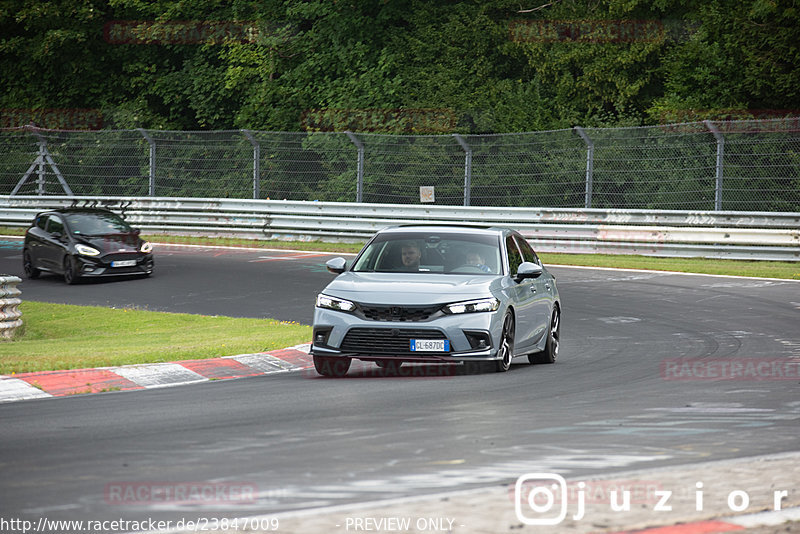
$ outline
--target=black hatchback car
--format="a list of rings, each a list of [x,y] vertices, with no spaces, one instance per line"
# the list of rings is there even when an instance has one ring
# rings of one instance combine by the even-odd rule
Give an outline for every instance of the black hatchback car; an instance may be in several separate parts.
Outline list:
[[[151,244],[140,238],[138,229],[134,229],[120,216],[109,210],[92,208],[66,208],[39,213],[26,233],[23,251],[23,267],[27,278],[37,278],[42,271],[63,275],[68,284],[76,283],[80,278],[127,275],[149,275],[153,272],[154,262]]]

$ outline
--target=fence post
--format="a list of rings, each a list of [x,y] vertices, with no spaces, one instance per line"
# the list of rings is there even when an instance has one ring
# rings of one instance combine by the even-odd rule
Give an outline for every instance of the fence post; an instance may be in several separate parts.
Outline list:
[[[361,203],[363,198],[363,187],[364,165],[364,144],[350,131],[345,131],[350,140],[358,149],[357,172],[357,179],[356,202]]]
[[[245,129],[239,130],[244,134],[253,146],[253,199],[259,199],[260,195],[260,145],[257,140],[251,134],[251,132]]]
[[[471,185],[472,163],[472,149],[466,142],[461,135],[456,133],[457,134],[452,134],[465,152],[465,168],[464,191],[464,197],[463,206],[470,206],[471,198]]]
[[[587,145],[586,171],[585,186],[585,209],[590,209],[592,204],[593,184],[593,169],[594,147],[594,143],[580,126],[575,126],[574,129]]]
[[[155,183],[156,161],[156,146],[155,142],[143,128],[137,128],[137,131],[139,131],[147,141],[150,147],[149,156],[149,196],[155,196]]]
[[[724,137],[714,124],[709,120],[703,120],[704,123],[714,136],[716,141],[716,171],[715,175],[716,179],[715,192],[715,204],[714,211],[722,211],[723,171],[724,145]]]

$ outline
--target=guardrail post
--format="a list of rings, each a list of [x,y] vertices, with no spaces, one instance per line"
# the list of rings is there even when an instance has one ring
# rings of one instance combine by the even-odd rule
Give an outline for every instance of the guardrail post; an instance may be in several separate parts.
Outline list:
[[[580,126],[575,126],[574,129],[587,145],[586,171],[585,186],[585,208],[590,209],[592,204],[593,172],[594,143]]]
[[[239,130],[244,134],[253,146],[253,199],[259,199],[260,195],[260,144],[251,133],[250,131],[243,129]]]
[[[22,281],[19,277],[14,276],[2,275],[0,278],[0,339],[11,339],[18,328],[22,326],[23,322],[21,318],[22,314],[18,308],[22,301],[18,297],[22,292],[15,286]]]
[[[363,198],[363,188],[364,166],[364,144],[350,131],[345,131],[350,140],[358,149],[357,172],[356,202],[361,203]]]
[[[724,147],[724,137],[714,124],[708,120],[703,120],[704,123],[714,136],[716,141],[716,171],[715,175],[716,179],[715,192],[715,204],[714,211],[722,211],[723,171]]]
[[[152,197],[155,196],[156,159],[156,146],[155,142],[143,128],[137,128],[137,131],[139,131],[147,141],[150,147],[149,156],[149,191],[148,195]]]
[[[456,133],[457,134],[452,134],[465,152],[465,168],[464,191],[464,197],[463,206],[470,206],[471,198],[471,185],[472,163],[472,149],[466,142],[461,135]]]

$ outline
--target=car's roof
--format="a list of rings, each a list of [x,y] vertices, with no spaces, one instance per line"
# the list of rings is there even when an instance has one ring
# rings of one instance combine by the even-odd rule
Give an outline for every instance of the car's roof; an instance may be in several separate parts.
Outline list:
[[[112,214],[116,215],[113,211],[103,208],[80,208],[71,207],[67,208],[59,208],[47,210],[40,212],[40,214],[48,214],[52,213],[63,214],[74,214],[78,213],[85,214]]]
[[[406,233],[410,232],[421,233],[438,233],[442,232],[470,234],[489,234],[496,235],[513,231],[509,228],[503,227],[484,227],[464,225],[448,224],[410,224],[408,225],[401,225],[388,227],[379,231],[379,233]]]

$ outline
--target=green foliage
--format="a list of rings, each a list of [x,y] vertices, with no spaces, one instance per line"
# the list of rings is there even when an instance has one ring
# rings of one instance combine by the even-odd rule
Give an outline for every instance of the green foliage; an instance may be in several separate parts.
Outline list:
[[[700,2],[625,0],[604,0],[589,3],[559,2],[532,12],[517,12],[544,4],[544,0],[521,6],[518,1],[329,0],[252,2],[248,0],[185,2],[126,0],[63,0],[59,1],[5,0],[0,13],[0,109],[102,109],[105,127],[128,128],[301,130],[304,112],[329,108],[355,110],[447,109],[454,115],[453,129],[463,133],[530,131],[573,126],[610,126],[651,124],[665,118],[717,110],[790,109],[797,107],[800,78],[800,13],[793,2],[760,0],[747,4],[732,0]],[[236,36],[211,37],[194,26],[222,23],[255,28],[247,39]],[[409,125],[401,121],[384,125],[387,132],[409,133]],[[413,133],[425,133],[425,126],[413,125]],[[168,39],[183,25],[180,39]],[[372,125],[362,124],[364,130],[377,131]]]

